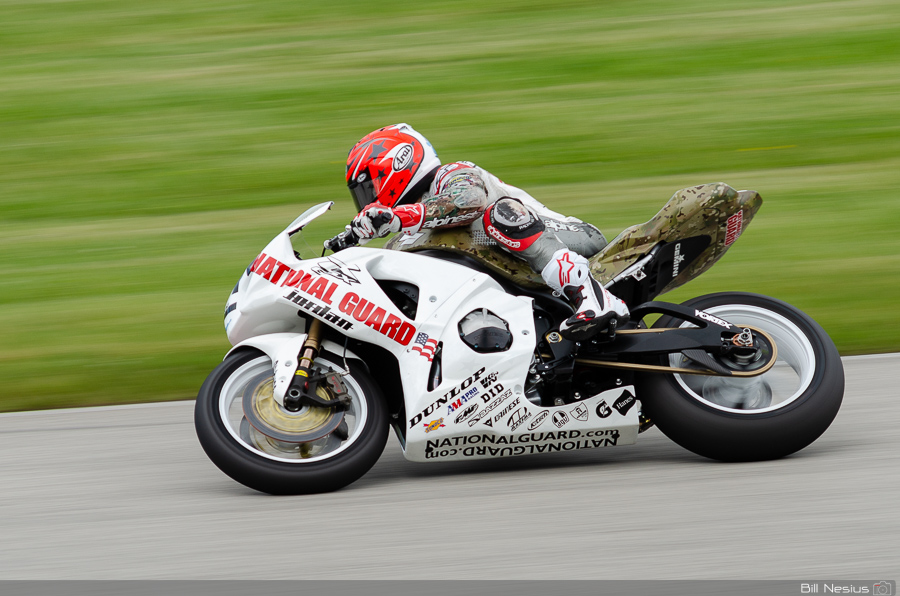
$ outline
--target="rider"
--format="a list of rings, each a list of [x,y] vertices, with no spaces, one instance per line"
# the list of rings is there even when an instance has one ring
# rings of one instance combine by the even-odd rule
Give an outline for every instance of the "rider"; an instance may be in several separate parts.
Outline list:
[[[594,255],[606,245],[606,240],[598,229],[573,217],[566,217],[547,208],[525,192],[504,182],[471,162],[460,161],[442,165],[430,142],[406,123],[381,128],[365,136],[350,150],[347,162],[346,180],[359,212],[350,225],[362,243],[397,232],[413,234],[421,229],[470,226],[473,233],[484,232],[503,249],[527,262],[545,281],[549,287],[565,295],[577,311],[560,325],[560,333],[569,340],[581,341],[609,328],[612,321],[618,326],[628,320],[628,307],[591,277],[586,256]]]

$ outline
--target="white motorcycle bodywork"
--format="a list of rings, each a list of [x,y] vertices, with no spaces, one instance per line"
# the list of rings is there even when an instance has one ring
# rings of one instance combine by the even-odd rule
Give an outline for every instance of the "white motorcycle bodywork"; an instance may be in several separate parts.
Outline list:
[[[635,443],[639,424],[633,386],[621,387],[565,406],[546,408],[531,402],[523,392],[536,344],[531,298],[507,294],[493,278],[460,265],[412,253],[354,247],[336,255],[302,261],[296,257],[289,237],[331,207],[327,203],[311,208],[271,241],[241,278],[226,304],[225,327],[230,342],[236,347],[253,346],[270,356],[275,374],[275,399],[281,403],[298,365],[296,357],[305,339],[305,315],[312,315],[351,339],[375,344],[394,354],[399,364],[406,408],[405,437],[400,436],[405,457],[414,461],[457,460],[529,454]],[[459,323],[468,313],[485,308],[506,321],[513,339],[509,348],[503,352],[477,353],[460,339]],[[407,319],[375,280],[403,281],[419,287],[419,299],[415,320]],[[431,392],[428,388],[436,346],[441,345],[441,383]],[[325,341],[323,347],[339,356],[356,357],[335,342]],[[370,370],[377,380],[380,371]]]

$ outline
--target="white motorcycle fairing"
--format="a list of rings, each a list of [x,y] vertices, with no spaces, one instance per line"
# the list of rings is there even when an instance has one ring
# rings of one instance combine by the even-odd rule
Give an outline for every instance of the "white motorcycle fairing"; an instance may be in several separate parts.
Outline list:
[[[235,349],[205,378],[195,401],[194,424],[201,447],[220,470],[243,485],[268,494],[309,494],[336,491],[359,479],[379,461],[392,425],[407,459],[418,461],[460,460],[555,452],[635,443],[639,431],[655,424],[669,439],[695,454],[718,461],[767,461],[795,453],[814,442],[832,424],[843,400],[844,376],[839,353],[829,335],[809,316],[784,301],[749,292],[716,292],[673,304],[655,298],[699,275],[716,263],[743,231],[762,202],[758,194],[715,183],[682,189],[649,222],[628,228],[590,260],[591,273],[630,308],[630,320],[591,341],[572,341],[559,335],[559,325],[572,315],[571,305],[541,287],[531,268],[508,253],[495,251],[470,229],[424,231],[390,241],[388,249],[359,248],[360,239],[351,226],[322,243],[332,256],[305,259],[293,251],[291,237],[328,210],[331,204],[314,205],[271,241],[241,276],[225,306],[225,328]]]
[[[265,353],[271,360],[275,374],[274,381],[274,397],[283,407],[283,401],[290,383],[292,375],[296,372],[298,365],[297,356],[307,337],[307,333],[275,333],[247,338],[232,347],[225,357],[243,347],[253,347]],[[323,348],[337,355],[352,359],[360,359],[355,353],[329,340],[325,340],[321,342]]]
[[[638,433],[638,415],[632,386],[618,388],[567,406],[548,408],[530,402],[523,389],[535,348],[535,332],[531,298],[507,294],[493,278],[460,265],[412,253],[351,247],[337,255],[300,261],[295,255],[289,237],[307,223],[303,215],[270,242],[243,274],[226,304],[225,327],[230,342],[237,347],[247,345],[259,348],[272,359],[275,372],[275,399],[281,403],[298,365],[297,356],[305,338],[305,315],[313,316],[349,338],[381,346],[397,358],[407,414],[405,435],[398,432],[405,457],[414,461],[471,459],[567,450],[634,443]],[[505,321],[514,339],[505,351],[478,353],[461,340],[459,324],[469,313],[486,309]],[[406,318],[377,282],[388,280],[417,285],[420,294],[414,320]],[[441,350],[440,385],[428,391],[436,351]],[[327,341],[325,347],[340,356],[342,347]]]

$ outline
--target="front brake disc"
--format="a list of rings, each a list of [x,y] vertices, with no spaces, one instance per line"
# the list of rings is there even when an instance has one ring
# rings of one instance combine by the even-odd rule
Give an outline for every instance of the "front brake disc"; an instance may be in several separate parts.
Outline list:
[[[242,401],[244,415],[252,427],[264,435],[281,442],[290,443],[304,443],[318,440],[334,432],[342,423],[344,416],[344,408],[332,408],[303,405],[300,410],[293,412],[286,409],[274,399],[274,381],[271,373],[263,373],[252,379],[245,388]],[[345,393],[345,389],[336,375],[329,375],[329,383],[320,382],[316,388],[316,396],[326,401],[337,401],[340,393]]]

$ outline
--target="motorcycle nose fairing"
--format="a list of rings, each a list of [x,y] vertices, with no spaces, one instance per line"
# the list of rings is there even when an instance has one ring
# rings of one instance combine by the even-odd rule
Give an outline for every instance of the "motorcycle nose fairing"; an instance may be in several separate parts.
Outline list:
[[[274,398],[282,405],[299,362],[296,356],[305,339],[307,321],[311,315],[351,339],[378,345],[392,354],[399,364],[405,406],[402,420],[396,420],[405,456],[413,461],[464,459],[634,443],[638,433],[637,408],[610,409],[617,399],[634,391],[631,385],[593,396],[557,414],[529,400],[523,392],[537,343],[532,298],[508,294],[497,281],[468,267],[415,254],[352,247],[334,256],[299,261],[290,243],[292,226],[275,238],[245,271],[226,305],[225,327],[234,350],[256,346],[275,362]],[[416,307],[410,318],[384,289],[399,284],[417,288]],[[472,335],[482,327],[508,333],[508,339],[495,347],[473,343]],[[343,354],[343,347],[328,341],[324,348]],[[605,416],[587,416],[588,411],[604,411]],[[278,341],[264,339],[276,333]]]

